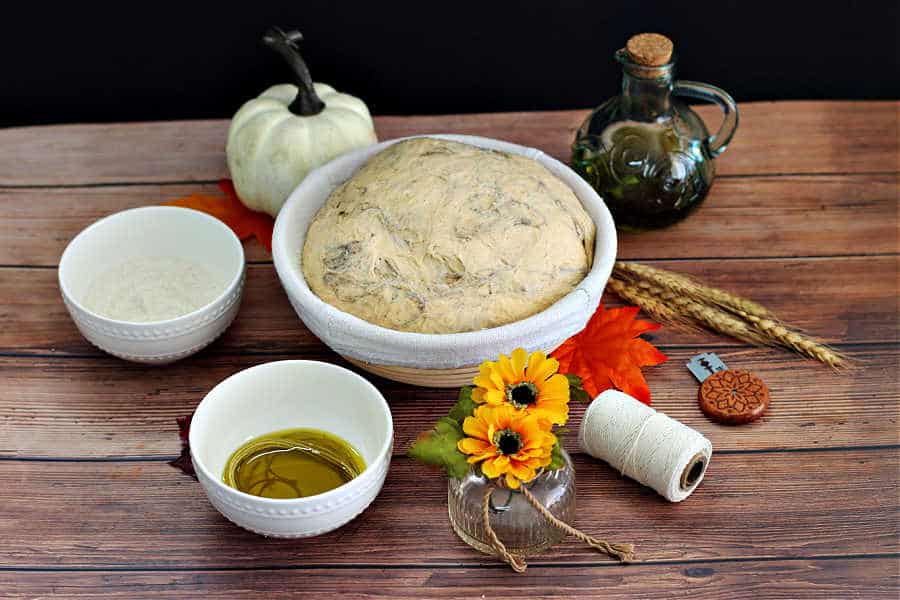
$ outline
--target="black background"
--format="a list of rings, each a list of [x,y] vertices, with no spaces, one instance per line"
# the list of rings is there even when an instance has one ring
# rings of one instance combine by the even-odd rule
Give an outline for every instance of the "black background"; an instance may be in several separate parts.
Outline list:
[[[300,29],[307,39],[301,45],[314,78],[365,99],[373,114],[428,114],[591,107],[617,91],[620,74],[612,55],[633,32],[659,31],[675,40],[679,76],[723,86],[738,102],[783,99],[867,99],[900,97],[897,2],[643,2],[563,1],[523,2],[376,2],[323,1],[207,3],[184,1],[180,3],[142,2],[95,5],[74,2],[58,8],[48,3],[16,4],[20,14],[0,16],[0,125],[230,117],[240,104],[272,84],[289,80],[283,63],[258,41],[267,24]]]

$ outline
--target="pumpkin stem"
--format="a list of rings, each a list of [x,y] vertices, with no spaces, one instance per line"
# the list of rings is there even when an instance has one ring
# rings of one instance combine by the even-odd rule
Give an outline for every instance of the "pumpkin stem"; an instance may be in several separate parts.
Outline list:
[[[316,94],[310,72],[299,52],[298,42],[304,38],[299,31],[284,32],[279,27],[270,27],[263,37],[263,42],[282,56],[291,68],[294,76],[294,82],[298,88],[298,94],[288,107],[293,114],[301,116],[310,116],[318,114],[325,108],[325,104]]]

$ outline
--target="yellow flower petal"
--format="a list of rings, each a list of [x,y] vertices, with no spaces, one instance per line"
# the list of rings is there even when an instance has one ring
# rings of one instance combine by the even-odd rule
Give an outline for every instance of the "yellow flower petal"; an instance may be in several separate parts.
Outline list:
[[[510,472],[518,479],[523,482],[531,481],[535,476],[535,469],[528,466],[522,463],[517,463],[510,465]]]
[[[526,372],[528,380],[536,383],[544,381],[557,372],[559,365],[558,361],[553,358],[548,358],[541,352],[536,352],[531,354],[529,361],[528,368]]]
[[[511,473],[507,473],[505,478],[507,487],[511,489],[518,489],[520,485],[519,480],[515,478]]]
[[[509,358],[505,355],[501,354],[498,360],[495,370],[502,378],[505,384],[511,384],[517,381],[513,366]]]
[[[499,389],[495,385],[490,373],[486,375],[480,375],[476,376],[473,380],[474,384],[481,390],[487,391]]]
[[[488,377],[493,369],[495,363],[491,361],[485,360],[480,364],[479,369],[480,374],[484,376]]]
[[[484,419],[493,424],[497,430],[504,429],[510,426],[511,422],[517,413],[516,409],[510,405],[505,403],[494,406],[486,405],[478,411],[484,411]]]
[[[482,460],[485,459],[492,458],[497,456],[497,452],[495,447],[490,446],[482,453],[478,455]]]
[[[480,404],[485,402],[484,393],[485,395],[485,390],[481,388],[476,388],[472,390],[472,399],[476,404]]]
[[[542,382],[537,385],[539,392],[539,399],[553,399],[568,400],[570,391],[568,379],[563,375],[557,374]]]
[[[472,438],[464,438],[458,441],[457,448],[465,454],[474,455],[483,453],[492,446],[492,445],[485,441]]]
[[[463,432],[472,437],[487,441],[490,441],[487,424],[483,420],[476,417],[466,417],[463,423]]]
[[[491,374],[490,379],[492,383],[492,389],[501,390],[505,390],[505,383],[498,369],[494,369]]]
[[[509,383],[516,383],[524,380],[525,373],[525,369],[527,362],[528,355],[527,351],[522,348],[516,348],[511,354],[511,362],[515,377],[515,380]]]
[[[503,455],[499,455],[494,461],[494,467],[497,469],[502,471],[507,469],[510,464],[510,460],[509,456]]]
[[[485,392],[483,396],[485,402],[492,405],[500,405],[506,401],[505,395],[501,390],[492,389]]]
[[[569,413],[567,404],[557,403],[543,403],[529,410],[530,413],[542,418],[552,424],[563,425],[567,422]]]
[[[503,473],[495,467],[495,459],[488,458],[483,462],[481,466],[483,474],[487,477],[492,479],[499,476]]]

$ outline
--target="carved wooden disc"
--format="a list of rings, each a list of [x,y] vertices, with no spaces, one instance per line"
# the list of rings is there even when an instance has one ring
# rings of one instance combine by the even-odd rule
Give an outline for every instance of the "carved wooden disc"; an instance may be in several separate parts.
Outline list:
[[[769,392],[764,382],[753,373],[743,370],[725,370],[710,375],[702,384],[699,391],[699,406],[706,416],[715,421],[727,424],[742,424],[751,422],[759,418],[765,411],[769,403]]]

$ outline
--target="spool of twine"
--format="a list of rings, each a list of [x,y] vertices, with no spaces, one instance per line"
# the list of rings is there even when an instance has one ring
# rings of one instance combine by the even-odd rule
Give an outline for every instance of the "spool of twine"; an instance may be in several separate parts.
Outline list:
[[[701,433],[619,391],[607,390],[598,396],[586,410],[579,434],[580,445],[588,454],[606,462],[623,474],[656,491],[671,502],[680,502],[689,496],[702,480],[712,455],[712,444]]]

